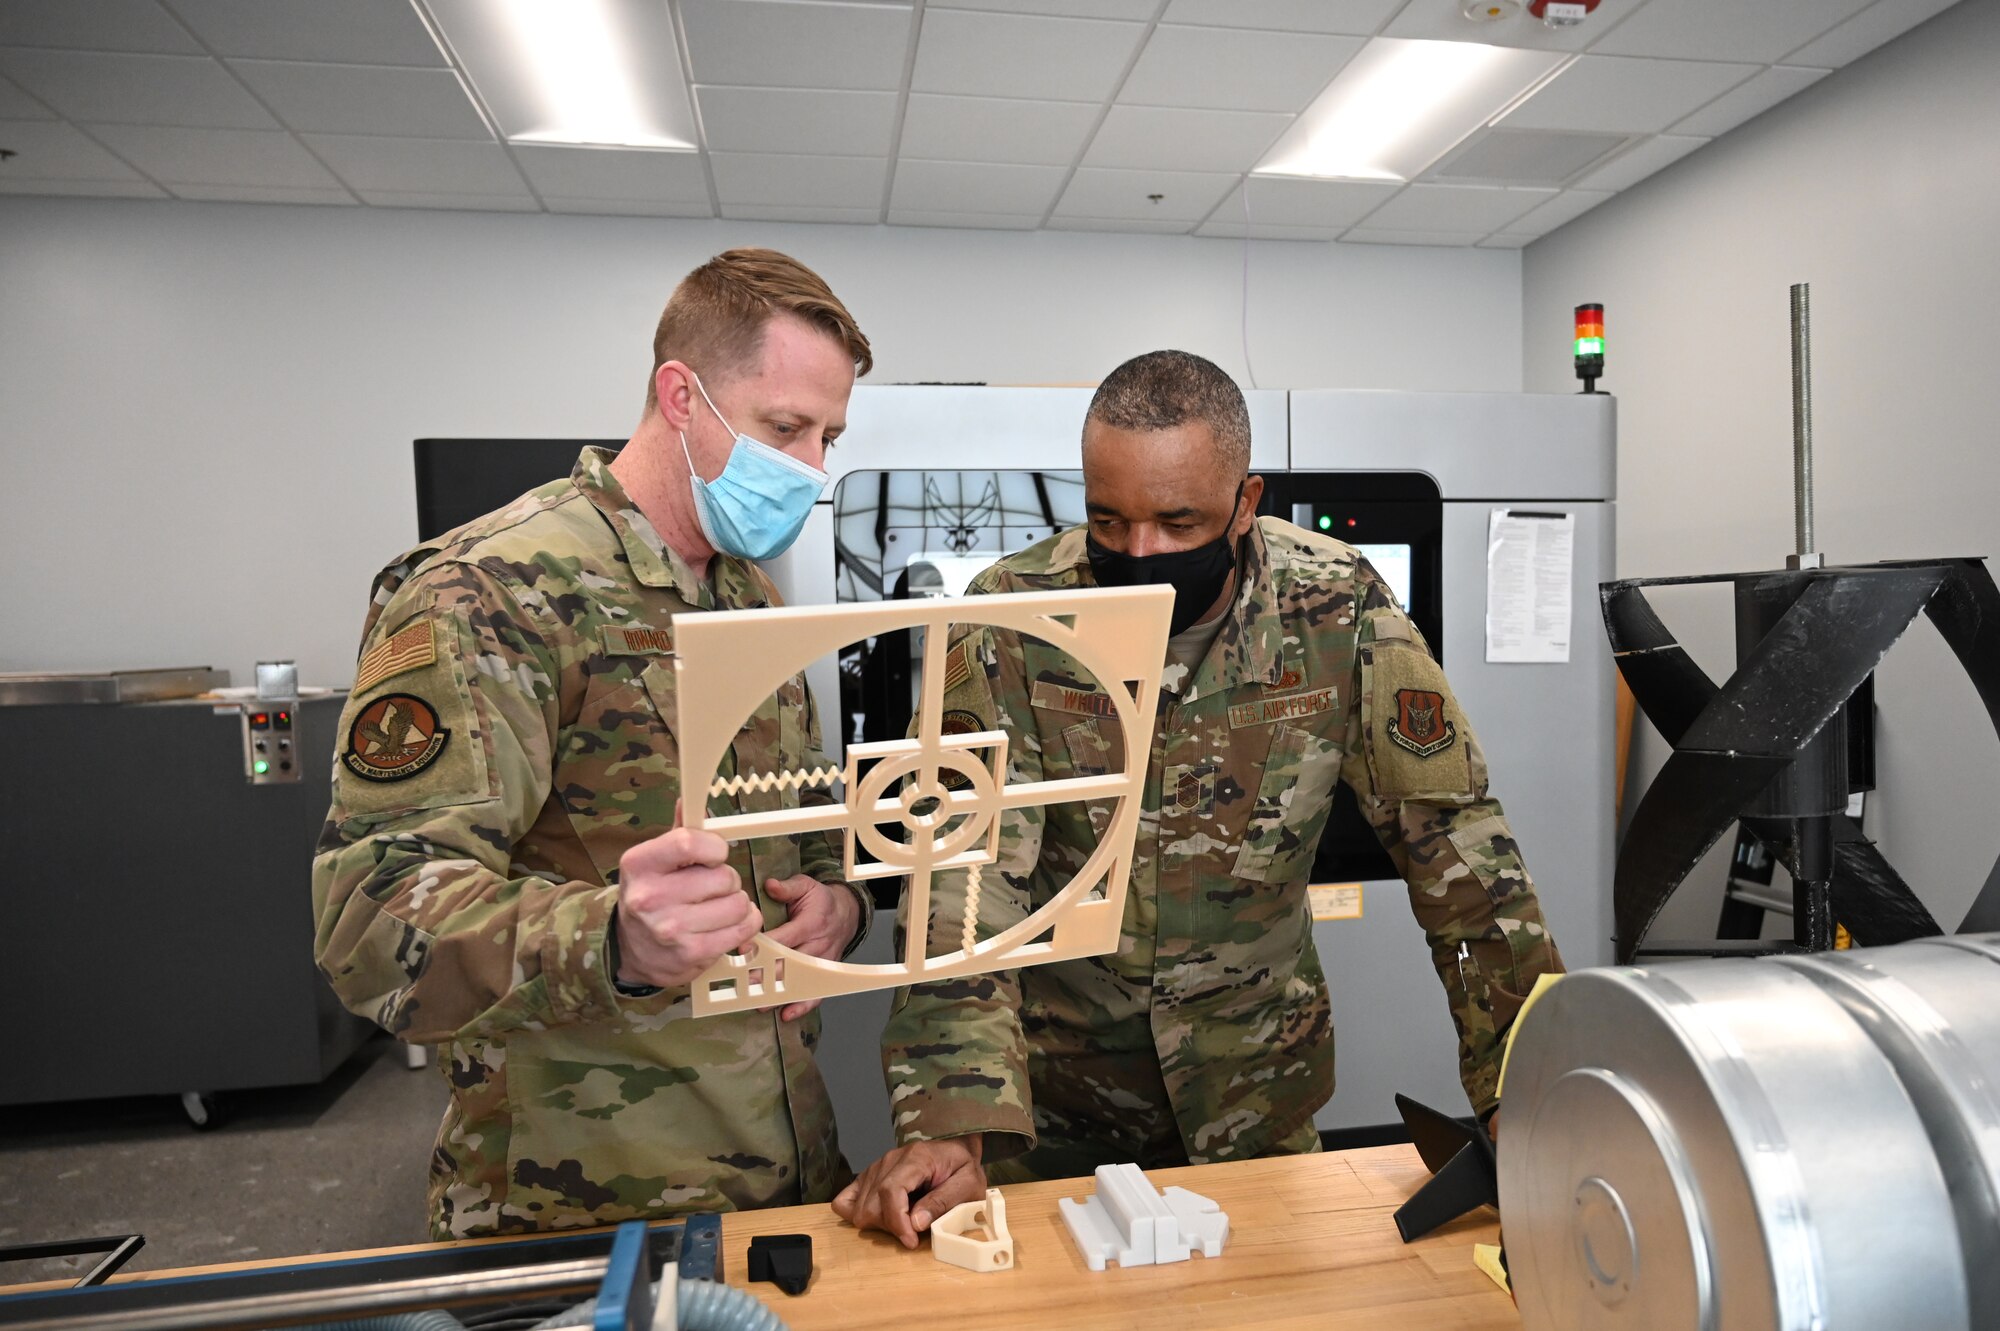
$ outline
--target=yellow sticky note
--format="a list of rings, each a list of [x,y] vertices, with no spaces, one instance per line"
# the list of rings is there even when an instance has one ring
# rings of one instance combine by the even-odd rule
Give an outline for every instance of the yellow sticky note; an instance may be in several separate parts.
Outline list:
[[[1312,885],[1308,890],[1313,919],[1317,922],[1357,919],[1363,916],[1363,888],[1361,883]]]

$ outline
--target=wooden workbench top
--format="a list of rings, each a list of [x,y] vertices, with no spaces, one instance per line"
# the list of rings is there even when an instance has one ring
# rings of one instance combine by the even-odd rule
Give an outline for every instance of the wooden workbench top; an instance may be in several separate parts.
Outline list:
[[[1147,1331],[1256,1327],[1367,1328],[1376,1331],[1511,1331],[1521,1325],[1513,1304],[1472,1264],[1472,1243],[1497,1241],[1491,1211],[1465,1218],[1410,1246],[1400,1242],[1391,1214],[1428,1176],[1410,1146],[1150,1171],[1155,1186],[1179,1185],[1215,1200],[1231,1218],[1224,1254],[1155,1267],[1090,1272],[1072,1244],[1056,1204],[1061,1197],[1085,1197],[1095,1189],[1089,1178],[1003,1188],[1016,1262],[1011,1270],[981,1276],[935,1261],[925,1245],[912,1252],[879,1232],[860,1236],[824,1206],[800,1206],[724,1215],[724,1273],[730,1284],[753,1290],[796,1331],[836,1331],[939,1318],[954,1331],[982,1328],[1143,1328]],[[778,1233],[811,1234],[815,1272],[810,1289],[794,1298],[767,1284],[747,1284],[747,1247],[752,1236]],[[144,1273],[119,1280],[285,1265],[309,1258]],[[404,1253],[437,1244],[378,1250]],[[372,1255],[340,1252],[320,1260]]]
[[[1491,1211],[1468,1217],[1411,1246],[1400,1242],[1391,1214],[1428,1176],[1411,1147],[1395,1147],[1149,1171],[1157,1188],[1175,1184],[1214,1199],[1231,1218],[1224,1254],[1161,1266],[1091,1272],[1075,1249],[1057,1208],[1059,1198],[1089,1196],[1095,1185],[1088,1179],[1017,1185],[1002,1189],[1017,1262],[1005,1273],[975,1274],[936,1261],[925,1245],[912,1252],[879,1232],[859,1236],[824,1207],[782,1208],[724,1216],[725,1274],[742,1285],[751,1236],[799,1231],[813,1236],[815,1276],[807,1293],[792,1298],[766,1283],[749,1286],[796,1331],[831,1331],[937,1318],[957,1331],[979,1328],[1144,1328],[1148,1331],[1257,1327],[1480,1331],[1521,1326],[1512,1302],[1472,1265],[1472,1243],[1498,1241]]]

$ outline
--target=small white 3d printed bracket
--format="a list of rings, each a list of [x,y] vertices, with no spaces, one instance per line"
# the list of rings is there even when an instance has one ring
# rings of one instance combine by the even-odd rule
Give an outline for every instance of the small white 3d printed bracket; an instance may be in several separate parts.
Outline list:
[[[1128,1163],[1097,1167],[1095,1196],[1079,1200],[1061,1199],[1059,1205],[1065,1224],[1090,1270],[1101,1271],[1111,1259],[1123,1268],[1186,1261],[1196,1248],[1208,1257],[1219,1257],[1229,1233],[1228,1217],[1213,1200],[1176,1186],[1158,1192],[1137,1165]]]
[[[1006,1226],[1004,1201],[998,1188],[989,1188],[983,1200],[963,1203],[933,1220],[929,1230],[933,1256],[938,1260],[978,1273],[988,1273],[1011,1269],[1014,1263],[1013,1239]],[[984,1231],[985,1238],[970,1237],[974,1230]]]
[[[701,797],[683,798],[684,824],[736,840],[827,832],[840,834],[847,881],[905,875],[904,918],[928,920],[934,873],[964,871],[968,876],[958,950],[931,957],[926,928],[909,928],[899,964],[864,964],[815,958],[760,935],[704,972],[691,985],[692,1012],[698,1017],[1104,954],[1118,946],[1172,606],[1172,588],[1151,586],[1010,594],[809,608],[784,607],[673,616],[679,745],[685,790],[716,797],[779,791],[787,807],[715,815]],[[986,624],[1047,642],[1072,657],[1103,689],[1123,742],[1120,770],[1098,775],[1009,783],[1006,733],[946,734],[942,727],[948,633],[955,624]],[[925,629],[921,693],[914,736],[848,747],[843,767],[721,777],[721,765],[743,723],[791,676],[825,653],[887,631]],[[1092,851],[1068,883],[1030,915],[981,940],[976,931],[981,869],[996,865],[1003,812],[1079,800],[1111,801],[1115,810]],[[803,805],[791,792],[837,784],[841,794],[831,802]]]

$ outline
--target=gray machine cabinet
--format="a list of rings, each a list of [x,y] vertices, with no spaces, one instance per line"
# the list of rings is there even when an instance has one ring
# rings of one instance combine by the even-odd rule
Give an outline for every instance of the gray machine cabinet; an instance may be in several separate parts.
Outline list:
[[[329,804],[331,760],[342,699],[335,695],[294,705],[301,780],[254,787],[246,778],[242,724],[236,713],[193,702],[0,706],[0,750],[8,754],[5,798],[0,803],[0,1007],[9,1017],[6,1066],[0,1077],[0,1105],[315,1083],[333,1072],[374,1028],[342,1010],[312,962],[311,854]]]
[[[1615,669],[1599,619],[1596,585],[1613,576],[1615,521],[1615,402],[1609,395],[1428,394],[1327,390],[1291,393],[1290,461],[1293,472],[1423,471],[1437,481],[1443,501],[1443,619],[1446,674],[1488,757],[1493,795],[1501,801],[1564,958],[1570,969],[1609,963],[1614,832]],[[1337,1039],[1336,1094],[1315,1120],[1323,1130],[1394,1124],[1397,1091],[1454,1113],[1469,1112],[1457,1072],[1455,1028],[1402,882],[1393,880],[1363,885],[1363,918],[1317,923],[1314,933],[1327,976]],[[1484,659],[1488,522],[1494,509],[1522,509],[1575,515],[1570,661],[1560,664],[1500,664]]]

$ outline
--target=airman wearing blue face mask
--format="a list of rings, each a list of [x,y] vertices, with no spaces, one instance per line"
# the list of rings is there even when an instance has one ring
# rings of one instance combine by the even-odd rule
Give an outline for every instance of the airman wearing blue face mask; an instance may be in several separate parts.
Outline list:
[[[843,425],[854,378],[872,365],[868,341],[823,280],[795,260],[767,249],[724,252],[690,273],[669,299],[654,335],[645,412],[622,452],[585,448],[571,474],[395,559],[378,579],[341,735],[334,800],[315,864],[316,959],[343,1002],[409,1042],[439,1045],[451,1100],[430,1167],[430,1230],[437,1239],[829,1200],[850,1177],[815,1054],[819,1018],[811,1003],[682,1021],[693,977],[759,932],[812,957],[841,959],[868,930],[870,901],[843,881],[840,847],[821,833],[735,842],[676,824],[682,795],[673,640],[676,615],[777,604],[777,590],[757,565],[793,542],[827,478],[817,465]],[[822,767],[815,709],[803,675],[787,678],[731,743],[736,772],[775,773]],[[828,790],[770,793],[805,805],[832,801]]]
[[[683,431],[678,433],[688,465],[696,516],[703,535],[716,550],[758,562],[775,556],[792,546],[829,478],[824,471],[736,430],[721,414],[696,373],[691,377],[703,401],[735,438],[724,471],[713,480],[704,480],[695,465]]]

